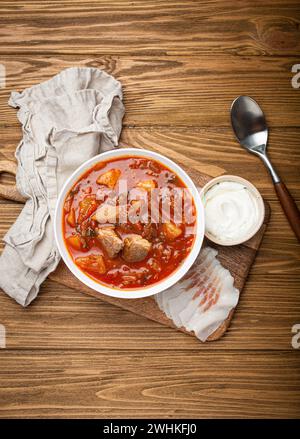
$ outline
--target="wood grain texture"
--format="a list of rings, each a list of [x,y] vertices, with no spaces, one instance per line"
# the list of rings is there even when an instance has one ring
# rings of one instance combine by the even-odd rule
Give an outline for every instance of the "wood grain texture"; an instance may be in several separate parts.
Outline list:
[[[298,54],[300,46],[299,22],[300,10],[298,0],[268,0],[262,1],[243,0],[238,2],[221,0],[213,1],[186,0],[182,2],[174,1],[139,1],[122,0],[110,2],[104,1],[62,1],[43,2],[25,1],[1,2],[0,10],[1,44],[0,54],[31,53],[62,53],[66,54],[79,53],[105,54],[178,55],[186,54],[193,55],[239,54],[244,56],[273,54],[288,55]]]
[[[228,121],[227,128],[208,128],[179,126],[124,127],[120,139],[120,146],[129,147],[139,147],[156,151],[169,156],[178,161],[184,161],[187,167],[192,168],[200,172],[206,171],[213,176],[217,176],[221,168],[225,168],[229,174],[236,174],[248,179],[258,187],[264,197],[269,201],[277,200],[274,189],[267,171],[261,161],[255,156],[244,151],[238,144],[235,139]],[[300,202],[300,153],[299,149],[300,127],[284,129],[271,126],[269,136],[269,155],[279,174],[283,176],[286,183],[294,198]],[[22,134],[20,127],[8,124],[1,129],[0,144],[0,159],[14,160],[15,149],[21,139]],[[12,182],[7,175],[0,176],[7,182]]]
[[[0,90],[0,110],[2,114],[2,124],[17,124],[15,109],[8,107],[7,103],[11,90],[21,91],[25,88],[50,78],[64,68],[72,66],[92,66],[101,68],[114,75],[122,82],[126,109],[124,122],[125,126],[132,125],[144,126],[159,125],[182,125],[216,128],[229,127],[229,110],[234,97],[246,93],[258,101],[267,115],[269,126],[299,126],[300,114],[300,95],[291,85],[292,74],[291,67],[299,62],[298,57],[239,57],[228,55],[213,56],[207,55],[204,62],[203,57],[181,56],[102,57],[98,55],[92,57],[74,56],[36,56],[32,57],[22,56],[13,57],[9,56],[1,56],[1,62],[6,68],[6,87]]]
[[[98,349],[123,350],[137,349],[141,351],[148,350],[177,349],[188,351],[195,349],[202,355],[202,351],[253,350],[259,351],[292,350],[291,341],[291,327],[299,321],[300,308],[299,291],[300,275],[289,280],[289,276],[283,274],[258,276],[251,273],[244,289],[236,314],[226,335],[218,342],[201,344],[194,338],[168,328],[92,297],[49,280],[43,285],[38,299],[28,308],[24,310],[2,293],[0,294],[1,322],[7,329],[7,350],[21,349],[59,349],[63,350],[76,349],[94,350]]]
[[[270,128],[269,154],[295,198],[300,202],[299,115],[300,91],[291,87],[291,66],[299,63],[300,47],[299,29],[300,9],[298,0],[234,1],[125,1],[74,0],[39,2],[33,1],[0,1],[0,54],[7,73],[6,87],[0,90],[0,158],[12,159],[15,148],[21,137],[15,109],[6,106],[9,94],[49,78],[63,68],[76,65],[101,67],[122,81],[126,108],[121,144],[157,149],[172,157],[185,156],[186,165],[201,170],[209,165],[216,174],[219,167],[252,180],[271,204],[272,217],[239,304],[239,308],[225,337],[216,343],[200,344],[193,338],[48,280],[44,284],[37,300],[28,309],[23,309],[0,292],[0,322],[7,327],[7,350],[0,350],[0,417],[161,417],[174,419],[179,417],[300,417],[300,357],[291,345],[291,326],[300,322],[300,254],[299,247],[279,206],[268,176],[261,163],[238,147],[231,132],[228,115],[229,103],[239,94],[248,94],[257,99],[265,111]],[[20,211],[21,205],[0,200],[0,233],[2,237]],[[0,174],[0,183],[12,183],[11,175]]]
[[[2,354],[1,369],[1,379],[3,384],[0,389],[0,417],[25,418],[29,416],[40,417],[68,417],[117,418],[153,418],[158,417],[175,418],[239,417],[276,418],[281,417],[294,418],[298,416],[300,405],[298,356],[296,352],[260,353],[251,351],[235,353],[229,352],[203,352],[200,356],[198,351],[189,352],[187,360],[186,353],[179,351],[159,351],[155,350],[143,353],[133,350],[129,352],[97,351],[93,352],[71,351],[67,352],[55,351],[7,351]],[[289,373],[286,373],[286,362],[290,365]],[[84,413],[80,407],[85,407]]]

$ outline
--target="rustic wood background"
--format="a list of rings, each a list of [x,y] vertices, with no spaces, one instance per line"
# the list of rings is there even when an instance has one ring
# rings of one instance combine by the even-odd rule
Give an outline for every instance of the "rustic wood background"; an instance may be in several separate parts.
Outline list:
[[[124,86],[126,113],[121,145],[150,147],[154,144],[162,146],[160,151],[176,159],[185,155],[185,165],[198,168],[219,166],[254,182],[271,205],[272,218],[229,331],[221,341],[202,345],[195,339],[47,280],[37,300],[28,309],[22,309],[4,294],[0,293],[0,321],[7,329],[7,349],[0,351],[0,417],[150,417],[178,418],[187,417],[300,417],[300,352],[291,347],[291,327],[300,321],[300,249],[280,208],[267,172],[259,161],[239,148],[231,131],[228,111],[232,100],[239,94],[248,94],[257,99],[265,111],[270,127],[269,153],[296,200],[300,203],[300,91],[291,87],[292,65],[300,62],[299,0],[231,1],[126,1],[14,1],[0,3],[0,63],[6,67],[6,86],[0,90],[0,158],[11,159],[21,135],[15,110],[7,106],[10,90],[20,90],[50,77],[65,67],[77,65],[96,66],[116,76]],[[0,235],[4,235],[21,210],[21,204],[0,200]],[[9,184],[11,178],[4,173],[0,180]]]

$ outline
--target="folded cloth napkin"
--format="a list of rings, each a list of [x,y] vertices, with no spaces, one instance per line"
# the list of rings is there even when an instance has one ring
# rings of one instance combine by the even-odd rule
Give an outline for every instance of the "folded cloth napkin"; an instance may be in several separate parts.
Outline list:
[[[53,235],[52,222],[57,197],[60,189],[67,178],[80,164],[99,153],[117,146],[124,113],[121,84],[111,76],[96,68],[69,68],[45,82],[26,89],[21,93],[12,92],[9,105],[19,108],[18,117],[23,129],[23,138],[17,148],[16,157],[18,162],[17,181],[18,190],[27,200],[22,212],[4,238],[6,245],[0,259],[0,287],[21,305],[26,306],[37,297],[41,283],[57,267],[60,257]]]

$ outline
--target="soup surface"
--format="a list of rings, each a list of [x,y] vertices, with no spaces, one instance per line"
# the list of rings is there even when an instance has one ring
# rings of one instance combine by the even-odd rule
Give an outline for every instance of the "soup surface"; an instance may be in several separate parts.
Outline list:
[[[82,175],[66,196],[62,221],[65,244],[73,260],[82,271],[98,282],[120,289],[139,288],[156,283],[172,274],[185,259],[190,252],[194,241],[196,229],[196,209],[190,193],[178,176],[162,164],[152,159],[126,156],[117,159],[98,163]]]

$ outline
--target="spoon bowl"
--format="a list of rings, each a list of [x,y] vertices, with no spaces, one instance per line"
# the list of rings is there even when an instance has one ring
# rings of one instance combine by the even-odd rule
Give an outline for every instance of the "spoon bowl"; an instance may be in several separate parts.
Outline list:
[[[231,120],[233,129],[237,138],[241,145],[248,149],[256,148],[259,145],[266,145],[268,137],[268,130],[264,114],[256,102],[251,98],[247,96],[240,96],[233,101],[231,109]]]

